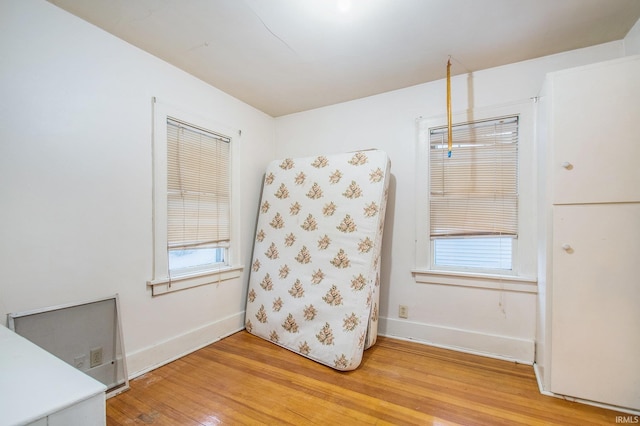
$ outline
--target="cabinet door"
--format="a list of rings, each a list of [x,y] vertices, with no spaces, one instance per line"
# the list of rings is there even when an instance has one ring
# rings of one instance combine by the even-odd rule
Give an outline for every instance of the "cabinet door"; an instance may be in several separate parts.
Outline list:
[[[551,78],[551,110],[552,159],[548,169],[552,173],[553,191],[553,204],[640,201],[640,56],[611,61],[556,73]]]
[[[551,390],[556,393],[640,410],[640,203],[623,204],[569,205],[553,207],[553,267],[551,333]]]
[[[46,424],[49,426],[104,426],[106,423],[106,408],[105,395],[101,393],[50,415]]]

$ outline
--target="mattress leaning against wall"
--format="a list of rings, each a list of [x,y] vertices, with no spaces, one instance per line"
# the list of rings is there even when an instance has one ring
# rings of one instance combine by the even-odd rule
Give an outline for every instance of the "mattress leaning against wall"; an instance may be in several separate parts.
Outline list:
[[[386,153],[378,149],[333,155],[279,160],[270,163],[266,171],[257,227],[247,301],[245,324],[247,331],[306,357],[339,370],[353,370],[360,364],[364,350],[375,343],[377,333],[381,244],[388,191],[390,162]]]

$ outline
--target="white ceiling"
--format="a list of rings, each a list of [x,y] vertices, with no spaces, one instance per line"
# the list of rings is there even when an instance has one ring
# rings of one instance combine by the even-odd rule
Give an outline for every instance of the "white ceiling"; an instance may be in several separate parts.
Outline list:
[[[622,39],[640,17],[640,0],[48,0],[60,7],[205,81],[231,95],[275,117],[445,78],[447,58],[452,57],[452,75],[461,74],[602,43]]]

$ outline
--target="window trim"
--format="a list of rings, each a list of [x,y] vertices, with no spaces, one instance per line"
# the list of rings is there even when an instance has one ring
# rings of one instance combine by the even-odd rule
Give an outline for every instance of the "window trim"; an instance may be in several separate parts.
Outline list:
[[[536,206],[535,202],[536,180],[535,174],[534,117],[533,101],[529,100],[491,107],[471,110],[453,115],[453,123],[460,123],[484,120],[507,116],[519,115],[518,177],[520,198],[518,208],[518,238],[514,240],[511,270],[485,270],[437,266],[433,265],[433,242],[430,237],[429,196],[429,129],[446,125],[447,119],[445,115],[426,118],[420,117],[416,120],[417,141],[416,146],[416,209],[415,268],[411,271],[416,283],[455,285],[499,289],[504,281],[529,283],[523,287],[516,285],[509,287],[516,291],[531,292],[528,284],[535,283],[537,270],[536,245]]]
[[[238,193],[238,148],[240,137],[240,132],[214,121],[153,98],[152,152],[153,218],[152,236],[153,240],[153,259],[152,278],[146,282],[152,292],[152,296],[209,284],[217,284],[224,281],[240,277],[244,266],[240,264],[240,229],[238,221],[233,219],[239,217],[240,209]],[[227,265],[218,265],[210,269],[170,276],[169,271],[167,243],[167,118],[176,119],[230,138],[231,185],[230,244],[227,250],[228,260]]]
[[[151,287],[153,296],[155,296],[199,286],[211,284],[217,284],[223,281],[239,278],[243,270],[243,266],[226,266],[215,270],[201,271],[197,273],[187,274],[148,281],[148,285]]]

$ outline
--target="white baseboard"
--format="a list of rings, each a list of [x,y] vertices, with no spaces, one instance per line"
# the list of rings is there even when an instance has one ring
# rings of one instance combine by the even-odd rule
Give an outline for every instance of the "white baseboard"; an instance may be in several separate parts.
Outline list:
[[[627,423],[636,424],[640,422],[640,410],[601,403],[594,401],[577,398],[559,394],[549,391],[544,388],[542,374],[538,364],[534,363],[534,370],[540,393],[544,395],[570,401],[598,407],[625,413],[631,414],[634,416],[629,416],[625,419],[616,419],[616,423]]]
[[[232,315],[213,322],[170,339],[152,346],[127,354],[127,367],[130,379],[141,375],[145,373],[175,360],[221,339],[243,329],[245,312],[242,311]]]
[[[534,361],[535,351],[535,344],[534,340],[525,339],[482,333],[474,331],[445,327],[390,318],[381,317],[379,322],[378,335],[414,341],[438,347],[494,358],[532,365]]]

